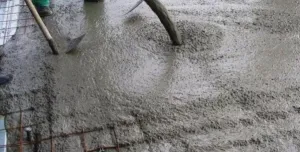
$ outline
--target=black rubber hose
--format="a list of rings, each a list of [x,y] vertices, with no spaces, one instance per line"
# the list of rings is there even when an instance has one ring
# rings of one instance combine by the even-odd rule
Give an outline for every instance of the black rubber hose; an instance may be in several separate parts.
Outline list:
[[[145,0],[145,1],[149,6],[155,13],[159,18],[161,22],[167,31],[174,45],[180,45],[182,44],[182,40],[180,35],[177,29],[177,28],[174,23],[171,19],[169,15],[167,10],[159,0]]]

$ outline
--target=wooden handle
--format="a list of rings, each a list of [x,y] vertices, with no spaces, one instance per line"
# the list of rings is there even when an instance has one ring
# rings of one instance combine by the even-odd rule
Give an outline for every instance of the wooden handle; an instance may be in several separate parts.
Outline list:
[[[50,33],[42,20],[36,9],[31,0],[25,0],[26,3],[29,8],[29,9],[34,17],[37,23],[41,29],[47,40],[49,40],[53,39]]]
[[[49,31],[41,18],[36,9],[31,0],[25,0],[26,3],[29,8],[30,11],[34,17],[37,23],[42,31],[48,42],[50,47],[51,47],[52,51],[54,55],[58,55],[58,50],[56,46],[56,44],[53,39]]]

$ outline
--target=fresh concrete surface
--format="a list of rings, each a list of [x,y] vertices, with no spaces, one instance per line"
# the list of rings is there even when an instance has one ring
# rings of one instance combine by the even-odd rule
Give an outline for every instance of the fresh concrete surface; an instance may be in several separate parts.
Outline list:
[[[14,74],[14,79],[11,84],[1,89],[1,111],[14,111],[32,106],[36,108],[36,112],[24,114],[24,122],[30,124],[45,121],[45,123],[33,127],[34,131],[41,132],[44,137],[83,130],[95,129],[99,131],[86,134],[86,141],[90,149],[100,145],[111,146],[115,144],[114,138],[108,126],[115,125],[119,144],[127,146],[121,148],[121,152],[162,152],[253,151],[300,151],[300,119],[299,52],[300,8],[298,0],[202,0],[162,0],[175,20],[184,38],[184,45],[177,47],[172,46],[167,34],[157,18],[144,3],[129,15],[124,15],[136,1],[129,0],[119,1],[109,0],[95,4],[85,4],[80,0],[69,1],[57,0],[54,4],[55,16],[44,19],[60,43],[60,48],[64,47],[66,37],[76,37],[86,30],[87,36],[79,46],[76,53],[57,56],[50,55],[51,51],[37,27],[31,29],[30,33],[16,38],[4,47],[6,56],[1,61],[3,72]],[[55,151],[71,152],[83,151],[79,136],[55,139]],[[18,126],[18,115],[10,115],[7,120],[9,126]],[[17,131],[9,134],[9,143],[16,143]],[[44,142],[41,147],[41,151],[50,151],[49,142]]]

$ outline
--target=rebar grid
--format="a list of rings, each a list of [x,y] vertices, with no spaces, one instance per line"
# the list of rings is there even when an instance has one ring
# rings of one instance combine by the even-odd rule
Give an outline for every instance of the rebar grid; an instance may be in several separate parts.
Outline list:
[[[87,133],[98,132],[103,130],[103,127],[96,128],[77,131],[69,133],[63,133],[56,135],[49,135],[51,136],[46,138],[38,137],[40,138],[35,137],[34,141],[24,141],[24,128],[30,126],[36,126],[41,125],[46,122],[41,122],[40,124],[24,125],[23,117],[23,113],[26,112],[32,112],[36,109],[32,108],[28,108],[26,109],[22,109],[18,111],[10,112],[1,115],[7,116],[19,113],[20,117],[19,118],[19,123],[18,127],[11,127],[4,130],[8,133],[12,131],[19,131],[20,137],[19,135],[19,139],[17,143],[2,145],[0,145],[0,149],[3,148],[18,148],[19,150],[17,151],[22,152],[23,152],[25,146],[35,146],[39,147],[40,144],[44,142],[49,142],[50,140],[50,147],[49,152],[54,152],[55,150],[55,139],[60,138],[67,138],[75,136],[79,137],[81,141],[81,145],[83,149],[83,152],[92,152],[110,150],[115,150],[116,152],[120,152],[120,148],[125,146],[123,146],[119,145],[119,144],[116,131],[116,126],[111,126],[107,127],[113,134],[115,143],[113,144],[116,146],[103,146],[99,145],[98,147],[88,148],[86,141],[85,136]],[[38,134],[40,133],[36,133],[34,134]],[[33,132],[31,133],[34,133],[34,129]]]
[[[23,35],[27,32],[26,28],[35,24],[35,22],[31,14],[24,1],[22,0],[0,0],[0,46],[4,45],[7,42],[15,35]]]

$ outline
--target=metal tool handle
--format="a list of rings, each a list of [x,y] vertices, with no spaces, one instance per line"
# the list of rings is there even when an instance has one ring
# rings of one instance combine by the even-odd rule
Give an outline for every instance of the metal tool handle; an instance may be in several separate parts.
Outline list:
[[[51,47],[53,54],[57,55],[58,53],[58,51],[55,43],[52,36],[51,35],[49,31],[44,23],[42,19],[38,13],[36,9],[31,0],[25,0],[26,3],[29,9],[36,21],[42,31],[44,35],[48,41],[50,47]]]

